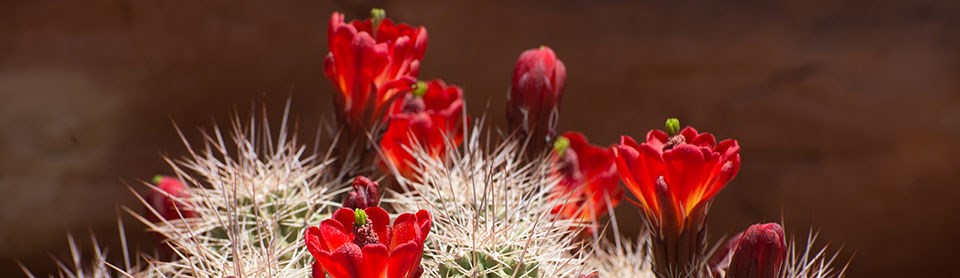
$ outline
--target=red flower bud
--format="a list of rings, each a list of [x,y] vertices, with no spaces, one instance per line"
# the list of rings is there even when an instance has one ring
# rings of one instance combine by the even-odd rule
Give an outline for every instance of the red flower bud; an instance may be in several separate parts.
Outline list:
[[[377,18],[344,22],[344,15],[335,12],[331,17],[328,33],[329,53],[325,59],[324,71],[339,92],[334,98],[339,121],[354,131],[367,132],[386,112],[387,104],[415,80],[419,72],[420,61],[424,55],[427,43],[427,33],[425,28],[410,26],[406,24],[396,24],[388,18],[384,18],[382,13],[374,13]]]
[[[530,140],[528,149],[532,152],[539,152],[555,138],[559,115],[559,106],[561,101],[566,79],[566,71],[563,62],[558,59],[552,49],[542,45],[540,48],[527,50],[521,54],[514,69],[512,81],[507,100],[507,116],[511,130],[518,130],[522,140]]]
[[[401,278],[418,277],[422,272],[420,265],[425,240],[432,225],[432,219],[429,212],[422,210],[415,214],[407,213],[399,215],[391,227],[389,215],[381,207],[371,207],[363,210],[356,210],[341,208],[335,212],[332,219],[325,220],[318,226],[312,226],[307,229],[304,239],[308,250],[316,260],[313,271],[313,277],[323,277],[324,272],[334,278],[382,277],[391,278]],[[324,270],[318,271],[318,266]]]
[[[358,209],[362,209],[379,206],[380,198],[380,191],[378,183],[375,182],[363,176],[357,176],[352,185],[352,190],[348,194],[344,201],[343,206],[345,208]]]
[[[787,250],[783,228],[778,223],[769,223],[765,224],[755,224],[749,227],[741,236],[731,259],[726,278],[774,278],[779,276]]]
[[[550,197],[563,201],[554,208],[553,212],[564,218],[578,220],[589,225],[585,232],[591,233],[596,230],[599,218],[605,215],[609,210],[617,205],[623,196],[618,186],[619,179],[613,153],[611,149],[590,144],[583,134],[576,132],[566,132],[556,140],[554,162],[556,171],[554,175],[558,176],[561,180]]]
[[[396,114],[390,116],[387,129],[380,142],[380,147],[385,157],[380,163],[381,168],[388,172],[395,168],[399,174],[409,179],[417,178],[413,164],[416,160],[410,150],[415,150],[419,147],[432,157],[441,159],[445,158],[448,142],[458,146],[463,141],[463,101],[462,90],[456,86],[447,86],[442,80],[436,80],[429,82],[420,82],[421,86],[427,86],[421,97],[416,94],[408,94],[402,103],[397,104],[403,109],[398,109]]]
[[[160,218],[155,214],[149,210],[145,213],[147,219],[153,222],[159,222],[162,220],[171,220],[184,218],[191,218],[196,217],[196,214],[185,201],[189,196],[186,190],[186,186],[177,178],[164,176],[157,176],[152,180],[157,188],[147,193],[145,197],[150,207],[158,213]]]

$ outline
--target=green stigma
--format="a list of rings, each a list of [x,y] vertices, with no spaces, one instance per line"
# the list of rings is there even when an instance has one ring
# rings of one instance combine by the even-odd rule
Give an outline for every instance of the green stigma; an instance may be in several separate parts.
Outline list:
[[[559,155],[563,155],[570,146],[570,142],[569,139],[563,136],[559,136],[555,141],[553,145],[553,148],[555,152]]]
[[[159,184],[163,178],[163,176],[161,175],[155,175],[152,180],[153,184]]]
[[[668,118],[665,123],[666,127],[666,131],[669,136],[673,136],[679,133],[680,129],[680,123],[678,119],[676,118]]]
[[[373,8],[375,9],[371,9],[370,13],[371,21],[374,32],[377,30],[381,22],[386,18],[386,14],[384,9]]]
[[[355,214],[355,225],[358,226],[362,226],[366,224],[368,219],[367,215],[363,209],[356,209],[354,210]]]
[[[423,81],[418,81],[415,86],[414,90],[412,92],[414,96],[419,97],[423,97],[426,93],[427,88],[428,86],[427,82]]]

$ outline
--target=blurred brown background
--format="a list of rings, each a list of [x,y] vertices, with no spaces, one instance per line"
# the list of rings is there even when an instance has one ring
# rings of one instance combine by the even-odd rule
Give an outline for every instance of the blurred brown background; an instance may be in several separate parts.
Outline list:
[[[720,137],[740,139],[744,164],[740,175],[717,197],[710,219],[713,235],[734,233],[754,222],[786,219],[788,232],[802,236],[812,227],[846,258],[854,257],[850,277],[932,277],[954,272],[960,231],[958,192],[960,155],[960,4],[955,1],[729,1],[723,5],[706,1],[666,1],[660,2],[559,0],[551,1],[409,1],[381,3],[393,19],[427,26],[430,40],[421,78],[441,77],[464,88],[474,115],[488,107],[493,123],[502,123],[504,98],[514,61],[522,50],[544,44],[555,48],[570,74],[562,111],[562,129],[584,131],[595,144],[613,144],[622,133],[639,137],[671,115]],[[47,255],[66,255],[66,230],[85,235],[88,226],[118,254],[114,221],[117,205],[139,206],[124,186],[167,171],[160,154],[179,155],[184,151],[169,121],[175,121],[194,137],[194,126],[210,126],[211,119],[224,121],[232,110],[246,111],[254,101],[266,101],[273,113],[280,114],[285,98],[293,95],[293,109],[305,126],[314,126],[322,115],[330,116],[332,88],[321,72],[326,48],[326,26],[332,10],[346,11],[349,19],[367,15],[364,1],[291,1],[285,3],[99,0],[0,2],[0,190],[4,195],[0,205],[0,276],[21,276],[13,260],[17,257],[41,275],[53,271]],[[142,227],[127,222],[135,245],[149,247],[149,238],[137,235]],[[622,213],[636,218],[636,209],[623,206]]]

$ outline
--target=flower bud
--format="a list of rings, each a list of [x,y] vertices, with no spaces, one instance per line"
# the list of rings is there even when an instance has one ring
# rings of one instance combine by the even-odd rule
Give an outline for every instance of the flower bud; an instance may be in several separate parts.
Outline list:
[[[152,181],[157,188],[151,191],[146,194],[146,199],[150,207],[158,213],[160,218],[155,214],[149,210],[145,213],[148,219],[154,222],[159,222],[163,220],[171,220],[185,218],[189,218],[196,217],[196,213],[183,201],[189,196],[186,190],[186,186],[177,178],[157,175]]]
[[[378,183],[375,182],[363,176],[357,176],[353,182],[352,189],[348,194],[343,203],[343,207],[354,209],[364,209],[370,207],[375,207],[379,205],[380,199],[380,189]]]
[[[515,67],[508,97],[507,117],[512,130],[518,130],[522,140],[528,140],[530,145],[529,150],[533,152],[539,152],[552,141],[556,135],[559,115],[559,106],[561,101],[566,79],[566,72],[564,64],[558,59],[551,48],[544,46],[523,52],[519,58]]]
[[[781,226],[776,223],[768,223],[766,224],[755,224],[749,227],[742,235],[731,259],[730,265],[726,275],[727,278],[771,278],[778,277],[786,254],[786,246],[784,232]]]

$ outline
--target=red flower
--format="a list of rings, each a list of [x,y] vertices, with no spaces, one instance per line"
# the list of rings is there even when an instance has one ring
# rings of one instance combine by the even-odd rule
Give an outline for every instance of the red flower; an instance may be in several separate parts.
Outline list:
[[[160,218],[148,209],[145,217],[152,222],[159,222],[162,220],[172,220],[184,218],[191,218],[196,217],[196,214],[184,200],[190,196],[186,191],[186,186],[177,178],[157,175],[159,176],[154,177],[153,182],[157,188],[148,192],[145,197],[150,207],[158,213]]]
[[[785,239],[784,232],[781,226],[776,223],[769,223],[765,224],[755,224],[750,226],[742,235],[730,261],[730,265],[725,277],[732,278],[773,278],[778,277],[783,264],[787,249]]]
[[[519,130],[522,139],[529,140],[529,151],[537,153],[541,152],[545,145],[551,143],[556,135],[559,115],[559,106],[561,101],[566,79],[566,71],[563,62],[558,59],[551,48],[544,46],[538,48],[525,51],[520,55],[515,67],[507,101],[507,116],[511,130]]]
[[[317,227],[309,227],[305,234],[306,246],[317,262],[314,266],[313,277],[325,277],[316,269],[318,265],[333,278],[381,278],[416,278],[421,274],[420,263],[425,239],[429,232],[432,222],[430,214],[423,209],[415,214],[407,213],[399,215],[391,227],[388,214],[381,207],[371,207],[363,210],[340,209],[335,212],[332,219],[325,220]]]
[[[675,275],[690,271],[687,267],[698,264],[704,247],[706,211],[712,199],[738,172],[740,165],[739,144],[734,140],[724,140],[718,144],[712,134],[697,132],[692,126],[679,131],[679,121],[670,118],[667,122],[668,131],[652,130],[647,134],[646,142],[639,144],[628,136],[623,136],[620,145],[614,148],[619,174],[627,187],[639,201],[639,205],[645,216],[646,224],[655,234],[652,242],[655,271],[664,275]]]
[[[373,19],[355,20],[345,23],[343,14],[335,13],[331,16],[328,33],[329,53],[325,59],[324,72],[340,92],[334,97],[339,119],[353,130],[367,131],[384,113],[388,103],[405,87],[409,87],[419,74],[419,64],[425,52],[427,41],[427,30],[422,27],[413,27],[406,24],[395,24],[392,20],[383,17],[382,10],[375,10]]]
[[[613,151],[607,148],[591,145],[583,134],[578,132],[566,132],[556,140],[555,147],[556,154],[554,162],[558,171],[554,173],[560,176],[560,180],[551,197],[565,201],[554,208],[553,212],[564,218],[571,219],[576,219],[593,225],[587,228],[587,232],[592,233],[596,228],[597,220],[618,204],[622,196],[622,192],[617,186],[619,181]]]
[[[713,135],[709,133],[700,133],[692,127],[687,127],[677,134],[672,135],[660,130],[652,130],[648,132],[646,142],[639,144],[629,136],[622,136],[620,145],[614,148],[620,175],[627,187],[636,197],[645,213],[653,220],[660,221],[664,217],[673,217],[679,219],[689,216],[696,210],[704,207],[737,173],[740,167],[739,145],[735,140],[730,139],[717,143]],[[662,177],[667,187],[663,197],[658,193],[657,180]],[[675,215],[664,215],[670,213]]]
[[[378,206],[381,198],[380,193],[379,184],[363,176],[357,176],[352,185],[352,189],[344,200],[343,207],[354,209],[364,209],[370,207],[374,207]]]
[[[403,176],[409,179],[415,178],[414,163],[416,159],[408,150],[419,145],[432,157],[441,159],[445,158],[448,142],[458,147],[463,139],[462,116],[464,103],[461,89],[456,86],[447,86],[442,80],[435,80],[430,82],[419,82],[415,93],[407,95],[397,112],[389,118],[388,127],[380,142],[380,147],[384,155],[381,166],[385,171],[389,171],[393,166]]]

